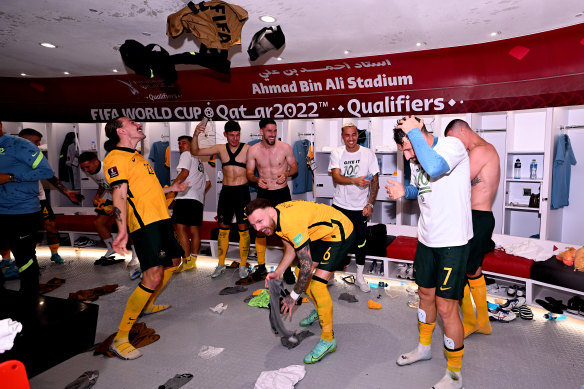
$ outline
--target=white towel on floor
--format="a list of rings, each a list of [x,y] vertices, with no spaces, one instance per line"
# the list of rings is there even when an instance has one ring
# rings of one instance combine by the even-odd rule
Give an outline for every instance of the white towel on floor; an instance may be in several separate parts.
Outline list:
[[[533,242],[528,240],[524,242],[503,246],[505,252],[512,255],[524,257],[536,261],[544,261],[550,258],[554,253],[550,251],[547,251],[542,247]]]
[[[13,348],[14,343],[14,339],[17,334],[22,331],[22,324],[9,318],[7,319],[0,320],[0,354]]]
[[[300,381],[306,375],[305,367],[301,365],[292,365],[287,367],[276,370],[262,372],[255,384],[254,389],[293,389],[296,383]]]

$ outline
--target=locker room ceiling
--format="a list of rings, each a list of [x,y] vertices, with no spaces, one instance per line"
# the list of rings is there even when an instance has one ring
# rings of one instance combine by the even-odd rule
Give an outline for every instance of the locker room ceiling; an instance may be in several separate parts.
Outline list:
[[[415,51],[487,42],[551,30],[584,22],[584,3],[580,0],[452,0],[442,1],[430,0],[360,1],[338,0],[275,0],[240,0],[232,2],[247,10],[249,17],[242,30],[242,45],[233,47],[229,51],[232,68],[265,64],[288,63]],[[185,0],[0,0],[0,77],[20,77],[21,72],[30,77],[62,77],[104,75],[112,75],[115,68],[121,73],[134,73],[123,65],[118,48],[127,39],[134,39],[144,44],[156,43],[167,49],[171,54],[198,50],[198,43],[191,34],[183,34],[180,38],[172,39],[166,37],[166,17],[187,5]],[[251,63],[246,51],[254,33],[268,25],[280,25],[286,37],[286,44],[282,49],[268,53]],[[278,19],[273,23],[264,23],[258,18],[268,14]],[[40,42],[49,42],[59,46],[54,49],[41,47]],[[177,69],[200,69],[193,65],[188,66],[180,65]]]

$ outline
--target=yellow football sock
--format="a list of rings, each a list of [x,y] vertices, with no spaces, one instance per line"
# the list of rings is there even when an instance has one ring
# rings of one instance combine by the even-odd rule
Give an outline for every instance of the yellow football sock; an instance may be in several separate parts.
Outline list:
[[[447,368],[448,370],[456,373],[460,372],[462,364],[462,359],[464,352],[464,345],[460,349],[454,350],[449,350],[445,348],[445,352],[447,359]]]
[[[140,283],[128,299],[121,321],[118,328],[118,331],[113,341],[113,343],[118,349],[124,357],[135,351],[135,348],[129,344],[129,333],[133,325],[154,291],[144,286]],[[119,347],[119,346],[127,343],[129,347]]]
[[[250,236],[249,231],[248,229],[241,231],[240,229],[239,234],[240,238],[239,243],[240,258],[241,262],[240,261],[240,266],[246,266],[247,259],[249,254],[250,244]]]
[[[57,253],[60,246],[60,244],[58,243],[54,244],[50,244],[49,246],[51,254]]]
[[[225,260],[229,245],[229,234],[230,230],[228,229],[221,229],[220,227],[218,235],[218,249],[219,265],[225,265]]]
[[[476,307],[476,316],[477,320],[473,332],[478,332],[484,334],[491,334],[492,328],[489,319],[487,301],[487,294],[486,283],[483,274],[477,278],[468,280],[470,291]],[[465,336],[467,336],[467,329],[465,325]],[[464,310],[463,312],[463,319],[464,317]]]
[[[425,323],[418,321],[419,333],[419,343],[423,345],[427,346],[431,344],[432,336],[436,323],[437,322],[429,323]]]
[[[464,289],[464,294],[463,298],[460,302],[460,306],[462,313],[463,318],[464,336],[466,337],[472,333],[476,331],[477,321],[471,297],[470,288],[467,283]]]
[[[265,264],[266,256],[267,239],[265,236],[259,237],[258,235],[255,240],[255,244],[258,262],[258,266],[259,265]]]
[[[164,269],[163,277],[162,281],[152,294],[148,301],[148,302],[144,309],[144,313],[147,314],[154,313],[170,308],[170,305],[154,305],[154,302],[173,274],[177,268],[177,266],[171,266],[173,267],[168,267]]]
[[[313,279],[310,283],[310,291],[313,296],[318,314],[320,323],[322,330],[321,338],[326,341],[330,342],[334,339],[333,324],[333,303],[325,283]]]

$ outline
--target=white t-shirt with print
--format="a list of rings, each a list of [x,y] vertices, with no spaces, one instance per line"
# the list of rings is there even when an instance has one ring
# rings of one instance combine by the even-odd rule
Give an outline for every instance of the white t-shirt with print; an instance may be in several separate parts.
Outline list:
[[[186,169],[189,171],[189,175],[185,180],[185,182],[190,182],[188,188],[184,191],[177,193],[175,200],[188,199],[196,200],[204,204],[205,188],[206,183],[209,179],[199,158],[192,155],[190,151],[186,151],[181,154],[177,170],[180,173],[182,169]]]
[[[446,160],[450,170],[437,178],[430,178],[419,163],[410,162],[411,174],[411,184],[418,188],[418,202],[420,210],[420,217],[418,223],[418,238],[420,242],[429,247],[448,247],[465,245],[473,236],[472,219],[470,198],[471,194],[470,179],[470,166],[467,152],[461,141],[454,137],[439,137],[433,149]]]
[[[379,168],[376,156],[371,150],[362,146],[355,152],[351,153],[347,151],[345,145],[334,149],[331,153],[328,169],[329,172],[336,168],[340,169],[340,174],[347,177],[355,177],[366,176],[369,174],[374,175],[379,173]],[[335,191],[333,199],[333,204],[341,208],[349,210],[362,210],[368,202],[369,196],[369,187],[362,188],[356,185],[345,185],[335,184]]]
[[[101,197],[105,200],[112,200],[111,188],[107,180],[106,180],[102,162],[100,160],[100,166],[98,170],[95,174],[86,173],[87,176],[97,183],[99,187],[103,188],[105,190]]]

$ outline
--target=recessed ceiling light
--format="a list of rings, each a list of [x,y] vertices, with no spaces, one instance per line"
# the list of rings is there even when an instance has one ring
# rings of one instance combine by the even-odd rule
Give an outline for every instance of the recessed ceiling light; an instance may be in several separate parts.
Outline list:
[[[499,31],[495,31],[497,32],[491,32],[490,35],[491,37],[495,37],[501,34],[501,32]]]
[[[71,75],[70,74],[68,71],[64,71],[63,74],[67,75]]]
[[[350,54],[352,52],[349,50],[345,50],[344,53],[346,55]]]
[[[45,42],[41,43],[38,43],[42,46],[46,48],[57,48],[57,46],[51,43]]]
[[[426,42],[417,42],[416,45],[418,47],[425,46],[426,44]]]
[[[27,74],[26,73],[22,73],[19,75],[23,76],[27,76]]]
[[[278,57],[276,58],[278,61],[282,61],[284,59],[282,57]]]
[[[111,70],[115,73],[116,73],[119,71],[116,69]]]
[[[272,23],[276,22],[276,18],[273,17],[268,15],[265,15],[260,17],[260,20],[266,23]]]

